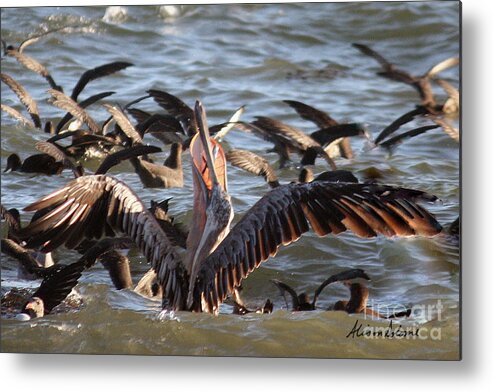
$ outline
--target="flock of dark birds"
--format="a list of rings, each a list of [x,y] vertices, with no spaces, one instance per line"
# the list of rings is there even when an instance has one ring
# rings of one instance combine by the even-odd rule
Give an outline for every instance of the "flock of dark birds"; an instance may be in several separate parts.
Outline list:
[[[338,123],[328,114],[302,102],[284,101],[303,118],[315,124],[317,130],[309,134],[276,119],[260,116],[249,122],[239,120],[245,108],[241,107],[225,123],[208,126],[204,105],[198,100],[193,108],[168,92],[150,88],[145,95],[123,105],[103,103],[108,119],[98,124],[87,110],[115,92],[107,91],[83,99],[79,98],[85,87],[94,80],[123,71],[133,64],[120,61],[102,65],[84,72],[69,94],[54,79],[46,67],[26,54],[26,47],[61,29],[31,37],[16,47],[3,42],[3,61],[17,61],[21,71],[27,70],[46,79],[50,103],[63,111],[58,122],[42,120],[36,102],[19,82],[2,71],[1,82],[15,93],[29,117],[2,103],[1,110],[15,118],[23,129],[38,129],[46,134],[46,140],[35,144],[40,153],[22,159],[15,153],[8,157],[5,170],[42,175],[58,175],[68,169],[75,178],[58,190],[25,207],[24,211],[34,213],[28,224],[23,226],[20,211],[1,206],[1,215],[8,228],[7,236],[1,240],[1,252],[19,261],[19,277],[42,280],[39,288],[27,298],[14,289],[2,296],[2,315],[20,313],[26,318],[40,317],[54,311],[68,296],[86,270],[99,261],[106,268],[116,289],[131,289],[145,296],[162,299],[163,310],[218,313],[221,302],[229,302],[236,314],[273,312],[273,303],[269,300],[261,307],[249,310],[240,298],[242,281],[263,262],[275,255],[281,245],[289,245],[311,228],[318,235],[337,234],[349,230],[361,237],[388,236],[412,236],[459,235],[459,218],[445,230],[419,202],[434,202],[437,197],[418,190],[379,184],[376,178],[362,183],[351,171],[337,169],[337,159],[354,158],[350,137],[364,137],[376,147],[391,149],[406,139],[440,127],[457,142],[460,132],[447,122],[447,114],[459,111],[459,91],[446,81],[438,78],[439,72],[459,64],[458,58],[446,59],[419,77],[398,68],[368,46],[354,43],[353,48],[380,63],[379,76],[411,86],[419,93],[419,103],[411,110],[394,120],[373,141],[361,123]],[[188,229],[168,213],[168,200],[144,205],[137,193],[120,180],[107,174],[113,167],[128,159],[145,188],[183,187],[182,153],[191,156],[193,188],[193,217]],[[367,307],[368,289],[363,282],[370,279],[362,269],[349,269],[331,276],[318,287],[312,299],[278,280],[272,281],[294,312],[319,309],[316,303],[323,289],[331,283],[342,282],[350,289],[350,300],[337,302],[331,309],[385,318],[409,316],[410,310],[398,314],[382,315]],[[231,228],[233,213],[226,175],[227,162],[255,175],[262,176],[271,189]],[[279,155],[279,168],[300,157],[301,175],[292,183],[281,184],[274,169],[266,159],[250,151],[234,149],[225,152],[220,143],[232,128],[253,134],[272,144],[272,150]],[[129,260],[121,251],[136,246],[152,266],[137,284],[133,281]],[[51,252],[62,246],[82,254],[76,262],[65,264],[53,259]],[[429,118],[431,124],[396,134],[401,127],[419,117]],[[152,114],[137,107],[144,99],[153,99],[162,109]],[[100,158],[99,168],[92,174],[82,164],[88,156]],[[318,157],[327,162],[329,170],[315,176],[311,168]],[[163,165],[156,162],[151,155],[162,151],[163,146],[169,146],[169,154]],[[449,97],[443,102],[437,102],[431,86],[438,84]],[[143,140],[149,133],[160,146],[148,145]],[[291,306],[285,295],[291,296]]]

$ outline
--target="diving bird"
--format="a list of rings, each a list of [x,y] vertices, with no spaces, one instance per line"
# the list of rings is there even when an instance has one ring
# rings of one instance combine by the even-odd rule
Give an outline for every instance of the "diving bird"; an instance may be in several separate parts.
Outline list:
[[[432,89],[432,80],[441,72],[459,64],[459,59],[454,57],[444,60],[430,68],[427,72],[420,76],[412,75],[406,71],[399,69],[393,64],[388,61],[381,55],[366,45],[357,43],[351,45],[364,54],[375,59],[382,66],[382,71],[377,72],[377,75],[393,80],[407,84],[415,88],[419,94],[421,101],[421,105],[431,113],[436,114],[444,110],[444,104],[438,104],[435,99]]]
[[[123,233],[132,239],[150,263],[163,290],[163,310],[184,310],[217,314],[221,303],[240,286],[244,279],[270,257],[275,255],[281,245],[288,245],[299,238],[312,227],[317,235],[337,234],[349,230],[361,237],[367,238],[382,234],[388,237],[421,235],[434,236],[442,230],[441,226],[431,214],[417,204],[418,200],[435,201],[436,197],[421,191],[378,184],[353,184],[318,181],[307,183],[294,183],[277,187],[266,194],[231,228],[233,209],[228,189],[225,155],[219,143],[210,138],[205,112],[201,102],[197,100],[194,110],[198,131],[193,137],[190,147],[194,193],[192,217],[185,254],[178,252],[153,216],[136,193],[120,180],[106,175],[81,176],[62,188],[25,207],[25,211],[41,211],[38,218],[20,231],[19,236],[31,247],[39,247],[43,251],[49,251],[63,245],[70,249],[75,247],[85,238],[99,238]]]

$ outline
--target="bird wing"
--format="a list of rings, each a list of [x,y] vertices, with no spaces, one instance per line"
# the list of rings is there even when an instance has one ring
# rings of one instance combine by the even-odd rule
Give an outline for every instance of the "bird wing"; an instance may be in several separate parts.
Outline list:
[[[441,72],[442,72],[447,69],[452,67],[458,65],[460,62],[459,58],[455,58],[453,57],[442,61],[432,67],[426,72],[425,77],[429,77],[432,78],[434,77]]]
[[[67,156],[63,151],[54,144],[49,142],[44,141],[40,141],[35,144],[35,148],[39,151],[48,155],[54,158],[58,162],[62,162],[63,166],[73,171],[75,177],[79,177],[80,174],[74,164]]]
[[[138,145],[143,143],[142,137],[136,130],[124,112],[115,106],[107,104],[103,105],[106,109],[113,117],[118,125],[126,136],[131,140],[133,145]]]
[[[107,76],[133,65],[132,63],[126,62],[112,62],[89,70],[83,73],[74,88],[71,95],[72,100],[77,101],[78,96],[88,83],[94,80],[102,77]]]
[[[292,304],[293,310],[298,310],[300,306],[298,298],[298,295],[295,290],[288,285],[280,281],[275,279],[271,279],[271,281],[279,290],[282,296],[284,296],[284,293],[287,292],[289,293],[292,299]]]
[[[286,124],[280,121],[268,117],[258,116],[255,121],[252,122],[253,125],[264,130],[268,134],[273,136],[284,143],[298,150],[304,151],[310,147],[320,147],[320,145],[308,135],[302,131]]]
[[[328,114],[313,107],[298,101],[290,100],[282,100],[293,108],[303,119],[310,121],[316,124],[320,128],[325,128],[330,126],[334,126],[339,123]]]
[[[394,132],[398,129],[403,125],[413,120],[416,116],[425,114],[428,112],[424,107],[420,106],[404,114],[395,120],[389,125],[384,129],[381,132],[377,137],[374,142],[377,146],[385,138]]]
[[[433,216],[412,200],[419,198],[437,200],[434,196],[422,192],[404,188],[372,184],[341,184],[326,182],[314,182],[303,184],[291,184],[278,187],[272,190],[257,202],[234,227],[212,254],[205,259],[194,283],[193,298],[195,308],[214,313],[219,305],[234,288],[256,268],[271,256],[275,255],[280,245],[287,245],[296,240],[311,227],[319,237],[330,233],[337,234],[349,229],[361,237],[374,237],[379,233],[388,237],[397,236],[425,235],[432,236],[441,231],[441,227]]]
[[[326,286],[334,282],[350,280],[358,278],[362,278],[367,280],[371,280],[366,273],[361,269],[349,269],[351,270],[346,270],[339,273],[331,276],[327,279],[316,289],[313,300],[313,305],[315,305],[317,299],[320,294]]]
[[[0,78],[18,97],[21,102],[26,108],[30,115],[33,120],[35,127],[41,128],[41,122],[38,109],[37,104],[24,88],[23,86],[8,75],[4,73],[0,73]]]
[[[353,43],[352,46],[356,48],[366,55],[373,58],[380,63],[380,64],[384,70],[391,70],[394,66],[381,55],[366,45],[357,43]]]
[[[324,146],[329,145],[335,141],[343,137],[362,136],[368,137],[366,130],[362,124],[358,123],[349,123],[345,124],[339,124],[322,128],[310,134],[310,137],[317,141],[320,145]]]
[[[445,80],[443,79],[435,79],[435,82],[440,85],[445,92],[446,92],[450,99],[452,99],[457,105],[458,107],[460,100],[460,94],[457,88],[456,88]]]
[[[444,132],[448,134],[453,140],[458,141],[460,140],[460,134],[458,130],[454,127],[451,126],[446,120],[437,118],[432,118],[432,120],[444,130]]]
[[[1,240],[1,252],[19,261],[23,268],[30,274],[32,274],[38,277],[41,277],[41,272],[45,269],[40,267],[39,266],[37,260],[33,257],[29,251],[15,241],[10,239],[5,238]]]
[[[24,209],[28,211],[42,210],[41,216],[21,230],[20,237],[26,240],[28,247],[41,246],[42,251],[46,252],[63,245],[70,249],[74,248],[85,238],[100,238],[104,235],[113,237],[117,231],[131,238],[140,249],[157,273],[166,294],[166,298],[172,306],[179,307],[178,303],[186,300],[185,290],[188,285],[182,263],[179,256],[154,217],[147,209],[139,197],[126,184],[112,177],[103,175],[92,175],[79,177],[62,188],[31,204]]]
[[[420,135],[421,134],[426,132],[429,130],[435,129],[439,127],[439,125],[427,125],[429,126],[424,126],[410,130],[401,134],[386,140],[386,141],[380,143],[379,145],[386,148],[391,148],[400,143],[405,139]]]
[[[85,269],[85,264],[76,262],[69,265],[63,265],[63,268],[56,268],[44,278],[39,288],[34,293],[31,297],[38,297],[43,301],[45,313],[50,313],[52,309],[61,303],[70,293],[73,288],[77,285],[78,281],[81,276],[84,269]]]
[[[52,33],[65,29],[70,26],[63,26],[65,27],[61,27],[53,29],[40,33],[31,36],[27,38],[23,41],[21,43],[19,46],[18,51],[21,52],[28,46],[36,42],[41,38],[46,36]]]
[[[4,104],[0,104],[0,109],[14,118],[18,121],[24,126],[31,128],[34,128],[34,123],[32,122],[15,109],[9,106]]]
[[[263,176],[270,186],[274,187],[279,185],[276,173],[267,160],[250,151],[238,149],[232,149],[226,153],[226,160],[230,162],[233,165],[258,176]]]
[[[105,158],[96,171],[95,174],[106,174],[109,169],[125,160],[147,154],[155,153],[163,151],[159,147],[151,146],[140,145],[136,145],[116,152],[109,155]]]
[[[235,111],[226,123],[220,125],[216,131],[215,126],[209,128],[210,133],[214,135],[214,140],[222,141],[230,130],[234,128],[234,124],[239,121],[241,116],[245,110],[245,106],[243,105]]]
[[[163,108],[170,114],[178,119],[182,124],[184,133],[190,136],[196,133],[196,123],[193,109],[177,97],[164,91],[152,89],[146,92]]]
[[[76,102],[72,99],[63,93],[54,89],[51,89],[47,91],[54,98],[50,101],[53,105],[68,112],[72,114],[73,117],[86,124],[89,128],[94,134],[100,134],[100,128],[93,118]]]
[[[116,92],[104,92],[102,93],[96,94],[78,103],[79,106],[84,109],[96,102],[109,96],[113,95]],[[62,130],[63,126],[67,123],[74,117],[72,115],[69,111],[58,123],[56,127],[56,133],[58,133]]]

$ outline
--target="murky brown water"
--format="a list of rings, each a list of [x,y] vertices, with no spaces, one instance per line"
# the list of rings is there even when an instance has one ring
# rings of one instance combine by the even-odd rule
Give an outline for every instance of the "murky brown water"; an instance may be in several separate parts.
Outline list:
[[[191,104],[199,97],[207,107],[211,123],[224,121],[237,106],[248,105],[243,118],[247,121],[258,115],[274,117],[311,132],[310,123],[305,122],[281,101],[286,98],[302,101],[329,112],[336,120],[366,123],[373,136],[399,115],[413,108],[418,96],[411,88],[373,76],[378,65],[352,48],[351,42],[367,42],[405,69],[420,74],[441,60],[459,53],[458,5],[454,3],[423,2],[419,3],[374,3],[194,6],[178,7],[175,18],[158,6],[122,8],[112,15],[105,7],[2,9],[2,39],[18,44],[28,33],[69,23],[92,22],[83,33],[59,34],[32,45],[25,51],[47,66],[55,79],[69,91],[83,71],[109,61],[131,61],[136,65],[116,75],[90,83],[84,95],[109,90],[118,92],[108,102],[126,103],[152,88],[167,90]],[[178,313],[179,321],[158,321],[159,303],[145,300],[130,292],[115,292],[104,269],[98,265],[82,277],[78,290],[86,303],[79,312],[53,315],[30,322],[2,319],[2,351],[263,356],[413,358],[456,359],[459,351],[459,248],[440,239],[359,239],[348,233],[335,237],[318,238],[311,233],[277,255],[245,281],[243,297],[253,307],[271,297],[278,309],[272,315],[232,316],[227,305],[219,317]],[[414,187],[436,194],[443,202],[428,207],[445,227],[459,215],[459,146],[438,129],[404,143],[390,156],[382,150],[365,151],[363,140],[354,140],[355,159],[336,162],[361,178],[370,165],[383,171],[385,183]],[[285,303],[268,279],[277,278],[300,289],[311,291],[327,276],[348,267],[365,269],[372,279],[369,285],[373,305],[435,306],[402,323],[402,327],[419,328],[427,339],[387,339],[345,338],[357,322],[387,328],[388,321],[366,321],[362,317],[333,312],[310,312],[293,314],[281,308]],[[59,178],[12,173],[2,174],[1,195],[4,206],[20,208],[64,184],[71,178],[68,172]],[[187,175],[184,189],[145,190],[126,163],[111,172],[137,190],[145,201],[173,197],[169,210],[183,223],[189,220],[191,181]],[[18,152],[23,158],[35,152],[34,143],[47,137],[39,131],[26,131],[2,113],[1,165],[3,170],[8,154]],[[11,57],[1,62],[2,70],[17,79],[38,101],[42,119],[58,119],[63,113],[46,102],[47,83],[40,77],[20,68]],[[230,190],[238,217],[268,190],[263,180],[229,167]],[[269,145],[255,137],[234,131],[226,140],[225,147],[247,148],[264,156],[276,167],[276,155],[265,153]],[[15,262],[2,256],[2,292],[12,287],[37,285],[16,279]],[[325,290],[319,305],[326,307],[347,296],[346,287],[334,285]],[[136,279],[148,268],[143,257],[133,256],[132,265]],[[2,102],[22,110],[15,96],[2,84]],[[297,177],[297,169],[279,170],[281,181],[288,182]],[[454,85],[458,85],[458,68],[443,73]],[[98,121],[108,117],[103,108],[94,108],[90,111]],[[157,112],[157,104],[146,100],[138,107]],[[57,256],[70,262],[77,256],[61,249]],[[309,78],[288,78],[299,69],[305,70]],[[185,171],[190,173],[189,156],[185,154]],[[316,172],[327,170],[319,161]],[[424,125],[427,120],[416,120],[413,125]],[[449,119],[458,127],[457,117]],[[444,307],[439,314],[436,305]]]

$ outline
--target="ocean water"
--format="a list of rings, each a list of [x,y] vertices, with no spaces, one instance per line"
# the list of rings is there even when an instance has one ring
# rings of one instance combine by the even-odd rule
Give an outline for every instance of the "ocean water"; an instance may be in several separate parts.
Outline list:
[[[240,105],[247,105],[242,119],[249,122],[256,116],[271,116],[311,133],[316,127],[300,118],[282,99],[298,100],[325,111],[340,122],[363,122],[373,137],[398,116],[412,109],[419,101],[417,93],[409,86],[377,77],[378,64],[352,47],[353,41],[368,44],[398,66],[416,75],[423,74],[432,66],[446,58],[460,55],[459,4],[454,2],[391,3],[330,3],[227,5],[2,8],[1,13],[1,36],[7,43],[18,44],[31,34],[62,26],[81,26],[48,36],[27,48],[25,52],[46,66],[57,83],[69,92],[84,71],[111,61],[129,61],[135,65],[123,71],[90,83],[81,95],[81,99],[102,91],[116,91],[105,102],[124,105],[152,88],[168,91],[192,106],[196,99],[203,100],[211,124],[225,121]],[[158,320],[160,302],[144,299],[132,292],[115,290],[103,266],[97,265],[83,275],[77,289],[84,301],[81,309],[28,322],[2,317],[1,343],[3,352],[105,353],[130,354],[295,357],[453,359],[459,357],[460,325],[460,262],[458,245],[440,236],[433,238],[360,239],[349,233],[321,238],[310,232],[294,244],[281,250],[275,258],[266,262],[244,282],[243,298],[250,307],[260,306],[269,297],[275,304],[274,314],[231,316],[231,307],[224,305],[218,317],[178,312],[176,320]],[[337,159],[337,165],[364,180],[368,168],[377,168],[382,174],[381,182],[420,189],[435,194],[442,201],[426,206],[445,228],[460,214],[460,147],[439,128],[405,142],[390,153],[382,149],[369,149],[364,139],[352,139],[354,158],[350,160]],[[347,268],[363,268],[372,279],[369,283],[371,306],[414,306],[413,317],[398,323],[403,328],[421,328],[421,337],[370,339],[349,334],[356,323],[384,328],[390,326],[387,320],[365,320],[364,316],[322,311],[293,313],[286,310],[285,302],[269,279],[279,279],[302,291],[312,292],[328,276]],[[37,176],[21,173],[1,173],[1,201],[7,208],[21,208],[70,181],[70,171],[60,176]],[[192,187],[188,152],[184,156],[185,185],[182,189],[144,189],[128,163],[113,169],[110,173],[128,183],[146,202],[172,197],[169,210],[179,222],[189,223]],[[23,158],[36,152],[33,144],[48,137],[42,131],[25,129],[2,112],[1,123],[1,169],[5,168],[7,156],[15,151]],[[42,120],[57,120],[65,114],[47,102],[49,86],[43,78],[21,67],[13,58],[2,58],[1,69],[20,82],[38,103]],[[229,186],[237,219],[268,190],[262,178],[252,176],[236,168],[228,166]],[[267,151],[271,145],[257,137],[233,130],[223,144],[224,148],[247,148],[267,158],[277,170],[278,156]],[[16,277],[16,262],[2,255],[2,294],[13,287],[35,287],[39,282],[27,282]],[[349,295],[346,287],[337,284],[325,289],[318,304],[324,309]],[[132,269],[136,280],[149,268],[144,257],[131,253]],[[16,96],[2,83],[1,102],[24,111]],[[296,180],[299,170],[294,165],[277,171],[282,183]],[[446,70],[442,76],[455,86],[459,86],[459,68]],[[108,117],[102,105],[95,105],[88,111],[100,122]],[[77,255],[61,248],[55,255],[63,262],[76,261]],[[155,113],[161,110],[153,100],[144,100],[136,106]],[[431,123],[423,118],[413,121],[407,129]],[[83,162],[89,171],[98,167],[96,159]],[[316,173],[329,169],[320,159],[314,169]],[[458,128],[459,116],[449,116],[448,120]],[[437,86],[438,101],[447,97]],[[165,147],[157,160],[163,160],[169,149]],[[150,135],[146,142],[160,146]]]

